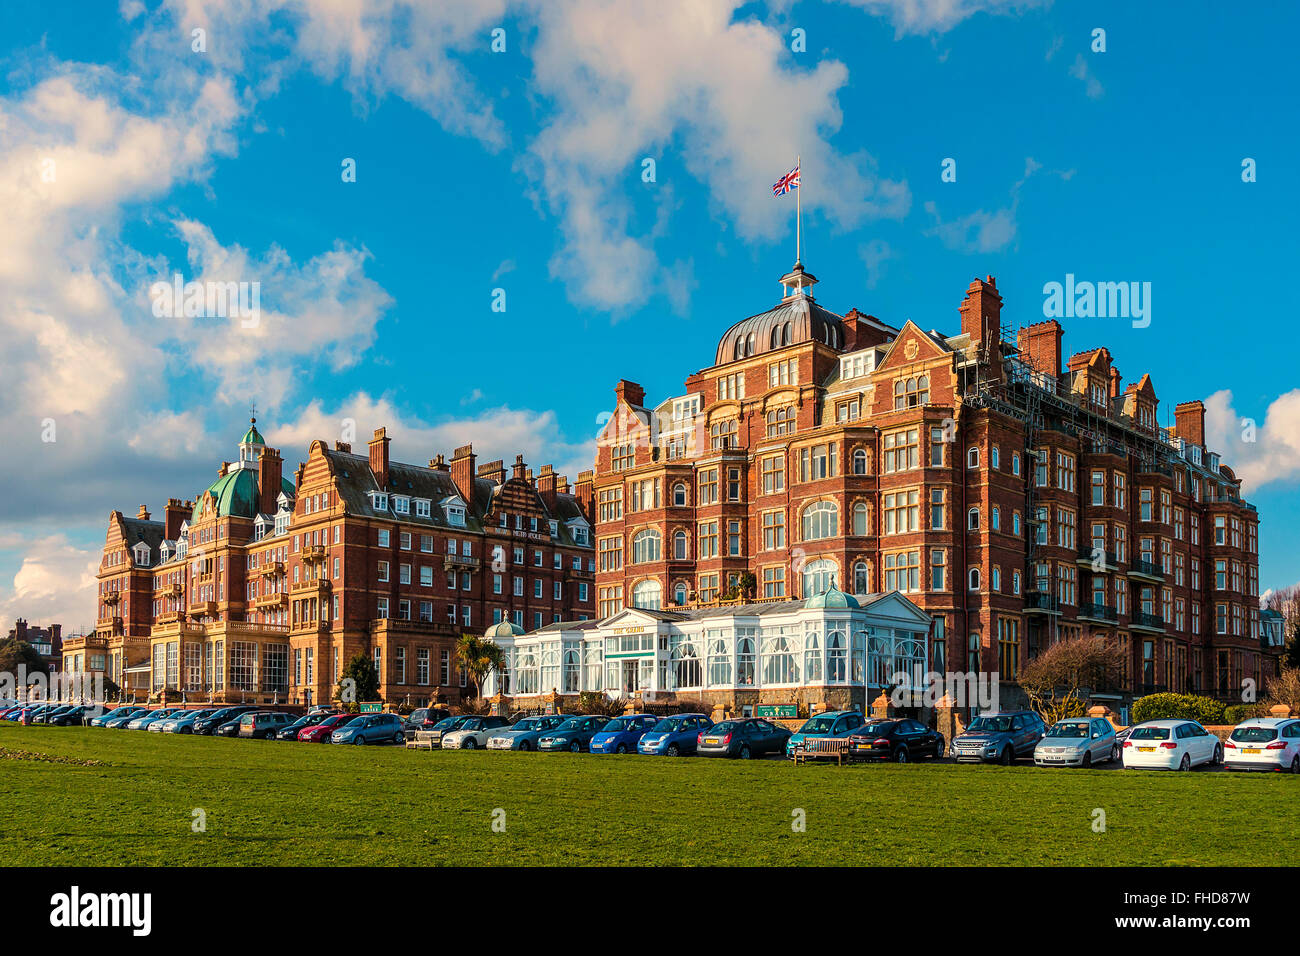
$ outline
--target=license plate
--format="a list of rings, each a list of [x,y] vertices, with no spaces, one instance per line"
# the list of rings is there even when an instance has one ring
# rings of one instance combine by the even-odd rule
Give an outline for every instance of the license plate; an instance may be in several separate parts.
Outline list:
[[[1143,753],[1149,753],[1154,752],[1156,748],[1152,747],[1139,747],[1138,750]]]
[[[706,737],[703,741],[707,744],[717,744],[719,741],[719,739],[715,737]]]
[[[856,746],[858,750],[868,750],[872,749],[873,744],[858,744]]]
[[[1249,755],[1258,755],[1262,752],[1261,749],[1253,748],[1246,748],[1248,749],[1243,749],[1242,753]]]

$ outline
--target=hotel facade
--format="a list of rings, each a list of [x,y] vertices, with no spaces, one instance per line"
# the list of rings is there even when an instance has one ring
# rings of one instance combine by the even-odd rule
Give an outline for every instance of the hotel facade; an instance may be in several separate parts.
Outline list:
[[[1258,512],[1240,496],[1240,481],[1205,441],[1204,406],[1196,400],[1176,405],[1174,428],[1161,428],[1158,396],[1148,374],[1126,385],[1109,350],[1100,347],[1064,357],[1060,323],[1046,320],[1011,333],[1002,323],[1002,299],[992,277],[971,282],[959,306],[960,330],[950,336],[907,321],[898,329],[858,311],[831,313],[811,295],[816,279],[798,265],[781,280],[781,302],[723,331],[712,364],[686,378],[684,392],[651,404],[634,381],[618,381],[614,411],[600,438],[594,476],[597,624],[582,631],[610,642],[629,608],[670,620],[709,620],[718,607],[806,602],[833,587],[861,597],[897,592],[934,619],[925,654],[932,670],[997,672],[1003,702],[1016,701],[1019,668],[1055,641],[1085,634],[1112,636],[1125,652],[1123,680],[1093,693],[1123,711],[1133,697],[1165,689],[1239,699],[1244,682],[1275,674],[1280,650],[1258,618]],[[827,697],[825,658],[787,676]],[[646,672],[618,674],[624,692],[647,689]],[[679,694],[710,689],[706,664],[696,686],[675,681]],[[793,634],[792,661],[805,660],[804,634]]]
[[[372,656],[380,677],[380,697],[387,703],[457,702],[468,684],[453,655],[457,637],[501,621],[536,629],[559,621],[588,619],[594,612],[594,560],[590,517],[591,473],[583,473],[574,487],[547,465],[535,475],[519,456],[508,474],[501,460],[479,465],[470,444],[421,466],[391,461],[386,430],[377,429],[364,454],[354,454],[348,443],[315,441],[290,482],[281,475],[281,453],[267,446],[253,422],[240,441],[238,459],[221,465],[217,479],[194,500],[169,499],[160,522],[143,505],[135,517],[112,512],[99,571],[95,633],[64,641],[64,668],[104,674],[132,697],[234,703],[327,703],[334,698],[342,667],[357,653]]]

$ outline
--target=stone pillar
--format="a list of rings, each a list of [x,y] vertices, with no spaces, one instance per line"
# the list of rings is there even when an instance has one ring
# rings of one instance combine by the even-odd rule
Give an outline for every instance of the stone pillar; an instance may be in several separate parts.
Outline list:
[[[1291,708],[1286,703],[1280,703],[1270,707],[1270,715],[1275,718],[1282,719],[1292,716]]]
[[[936,702],[934,710],[936,721],[936,730],[943,736],[946,746],[950,746],[955,737],[961,732],[957,716],[954,697],[946,693]]]
[[[1097,704],[1087,709],[1087,716],[1090,718],[1100,718],[1105,719],[1117,730],[1122,729],[1122,725],[1118,724],[1118,715],[1107,706],[1102,704]]]
[[[720,702],[714,704],[709,718],[715,723],[720,722],[726,718],[727,714],[727,708]]]
[[[890,716],[891,703],[889,697],[882,691],[880,695],[871,703],[872,716],[877,719],[884,719]]]

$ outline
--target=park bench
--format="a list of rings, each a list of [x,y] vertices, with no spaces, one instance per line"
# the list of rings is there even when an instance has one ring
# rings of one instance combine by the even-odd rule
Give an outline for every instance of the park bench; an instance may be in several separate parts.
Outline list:
[[[415,732],[414,735],[406,740],[405,745],[407,749],[419,749],[432,750],[437,749],[435,742],[435,735],[434,731],[420,730]]]
[[[848,755],[848,739],[843,737],[819,737],[804,739],[802,747],[793,751],[792,755],[795,765],[808,760],[829,759],[835,759],[838,765],[842,765]]]

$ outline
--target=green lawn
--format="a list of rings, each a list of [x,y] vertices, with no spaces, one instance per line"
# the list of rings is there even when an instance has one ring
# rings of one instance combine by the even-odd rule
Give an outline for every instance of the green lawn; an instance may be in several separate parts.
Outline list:
[[[434,752],[167,736],[152,733],[0,725],[0,864],[186,865],[513,864],[1008,865],[1294,865],[1300,855],[1300,780],[1296,776],[983,767],[949,765],[793,766],[787,762],[471,752]],[[206,833],[191,830],[196,807],[206,813]],[[806,813],[806,832],[792,830],[796,808]],[[1096,808],[1105,811],[1106,832],[1092,830]],[[504,833],[492,828],[496,809],[504,811]]]

